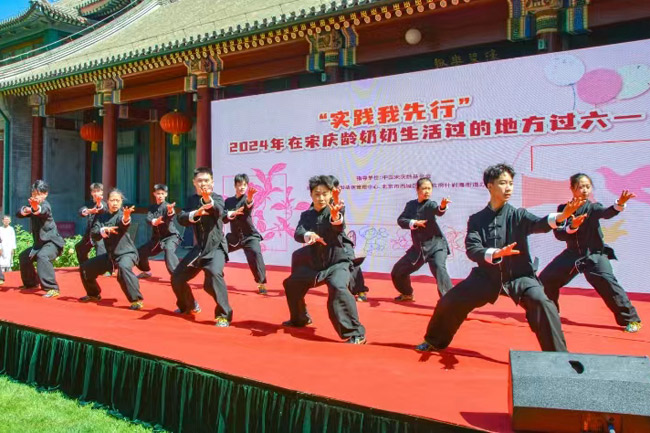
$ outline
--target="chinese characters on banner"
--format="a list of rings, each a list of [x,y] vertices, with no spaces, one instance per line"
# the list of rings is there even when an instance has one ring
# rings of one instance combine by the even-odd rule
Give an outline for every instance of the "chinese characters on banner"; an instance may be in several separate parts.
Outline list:
[[[342,190],[368,190],[391,189],[415,189],[417,179],[424,178],[431,178],[431,174],[413,174],[410,173],[406,174],[363,175],[356,175],[356,184],[340,184]],[[483,188],[482,182],[474,181],[468,181],[466,182],[432,182],[433,189],[440,188]]]
[[[340,110],[319,115],[320,121],[329,123],[332,132],[299,136],[263,138],[229,142],[229,154],[245,154],[262,152],[309,151],[362,146],[396,145],[414,143],[430,143],[439,141],[494,138],[507,136],[540,135],[579,132],[605,131],[611,129],[617,122],[640,121],[646,118],[646,113],[614,114],[594,109],[586,113],[571,112],[486,119],[456,120],[458,110],[472,105],[472,96],[435,100],[428,103],[410,102],[399,105],[388,105],[350,110]]]

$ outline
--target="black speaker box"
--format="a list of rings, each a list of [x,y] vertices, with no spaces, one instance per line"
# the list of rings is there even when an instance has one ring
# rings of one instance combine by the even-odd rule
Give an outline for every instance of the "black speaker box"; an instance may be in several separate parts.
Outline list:
[[[650,361],[648,357],[541,352],[511,351],[509,375],[509,407],[513,428],[517,431],[560,432],[650,433]]]

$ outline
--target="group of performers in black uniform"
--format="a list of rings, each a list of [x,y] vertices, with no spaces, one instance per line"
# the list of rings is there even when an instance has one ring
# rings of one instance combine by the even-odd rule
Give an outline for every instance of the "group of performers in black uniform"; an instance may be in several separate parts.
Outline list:
[[[470,216],[465,243],[467,255],[476,265],[466,279],[453,286],[445,266],[450,249],[437,221],[448,211],[450,200],[444,197],[439,204],[431,199],[433,185],[429,178],[417,180],[417,199],[408,202],[397,221],[400,227],[411,231],[412,245],[393,267],[391,277],[397,292],[396,302],[412,302],[415,296],[409,276],[427,263],[436,281],[440,297],[427,328],[424,340],[415,350],[434,351],[446,348],[470,312],[505,295],[524,308],[529,325],[537,337],[543,351],[567,351],[559,314],[559,290],[580,272],[594,287],[626,332],[638,332],[642,321],[613,273],[610,260],[616,258],[613,249],[604,243],[599,220],[612,218],[622,211],[634,194],[624,190],[615,204],[609,207],[589,201],[593,183],[587,174],[579,173],[570,178],[573,199],[558,206],[558,211],[541,218],[508,203],[513,192],[515,171],[504,163],[485,169],[483,180],[491,199],[485,208]],[[202,311],[187,282],[200,272],[204,273],[203,289],[214,298],[216,327],[228,327],[233,317],[224,276],[228,253],[242,248],[260,294],[266,294],[266,271],[260,243],[263,239],[253,223],[252,212],[256,192],[245,173],[234,177],[235,195],[225,200],[213,191],[213,173],[209,167],[199,167],[194,172],[193,183],[197,193],[189,198],[183,211],[177,214],[174,203],[167,203],[167,185],[155,184],[153,194],[156,202],[148,209],[147,223],[152,226],[152,238],[138,249],[129,231],[133,207],[123,207],[124,195],[117,189],[111,190],[105,202],[103,186],[97,183],[91,184],[92,203],[80,209],[80,216],[87,218],[87,229],[76,247],[81,279],[87,293],[80,302],[96,302],[102,299],[97,277],[117,271],[118,283],[135,311],[144,308],[138,279],[151,277],[149,257],[163,252],[179,314],[195,314]],[[365,329],[359,318],[356,302],[366,301],[368,290],[360,267],[364,257],[354,258],[354,244],[345,232],[345,206],[339,196],[338,182],[334,176],[320,175],[308,180],[312,206],[302,213],[295,231],[295,240],[305,245],[293,252],[290,275],[283,283],[290,315],[284,326],[303,327],[313,323],[304,300],[309,288],[326,285],[328,292],[327,306],[330,319],[339,336],[350,344],[365,344]],[[30,218],[34,245],[20,254],[20,270],[24,288],[36,288],[39,283],[48,298],[59,296],[53,263],[65,244],[56,228],[47,199],[49,188],[43,180],[33,183],[29,204],[18,211],[17,218]],[[550,232],[568,246],[537,276],[537,262],[530,257],[527,235]],[[182,239],[175,222],[194,229],[194,246],[180,262],[175,252]],[[231,224],[230,234],[224,235],[223,224]],[[87,255],[94,246],[97,255],[89,260]],[[142,271],[137,277],[133,271],[134,266]]]

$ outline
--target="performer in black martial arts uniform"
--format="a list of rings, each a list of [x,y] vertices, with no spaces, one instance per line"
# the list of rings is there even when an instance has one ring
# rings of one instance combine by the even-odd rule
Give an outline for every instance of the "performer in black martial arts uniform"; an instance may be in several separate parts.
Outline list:
[[[81,279],[87,294],[78,300],[82,302],[101,301],[101,290],[97,282],[98,276],[117,268],[117,279],[121,289],[131,304],[130,310],[139,310],[143,308],[143,299],[139,286],[139,282],[132,269],[138,261],[138,253],[134,243],[127,231],[131,222],[131,215],[135,208],[134,206],[121,208],[125,197],[119,189],[112,189],[108,196],[108,211],[99,215],[95,219],[91,232],[94,240],[98,240],[103,238],[107,253],[95,257],[83,263],[80,268]]]
[[[429,323],[424,342],[415,348],[421,351],[439,350],[446,348],[465,319],[471,311],[488,303],[494,303],[502,292],[525,309],[528,322],[544,351],[567,351],[557,307],[545,294],[544,290],[535,273],[536,269],[530,256],[527,238],[530,234],[548,232],[564,222],[585,200],[574,199],[567,204],[562,213],[553,213],[541,219],[522,208],[517,209],[508,203],[513,190],[514,168],[504,164],[488,167],[484,174],[484,183],[490,193],[490,202],[483,210],[470,216],[465,242],[467,256],[479,266],[473,268],[467,278],[455,286],[439,300]]]
[[[257,191],[254,187],[248,187],[249,177],[245,174],[237,174],[234,179],[235,195],[225,200],[225,214],[222,221],[226,224],[231,223],[230,232],[226,236],[229,253],[239,249],[243,249],[250,269],[258,286],[258,294],[267,294],[266,283],[266,271],[260,243],[264,239],[254,225],[252,218],[252,212],[254,205],[254,196]]]
[[[86,229],[82,238],[75,246],[75,250],[79,265],[88,260],[88,255],[92,248],[95,247],[96,255],[101,255],[106,253],[103,240],[93,241],[91,237],[91,230],[97,215],[106,211],[107,205],[103,198],[103,185],[100,183],[91,183],[90,190],[92,202],[82,207],[79,211],[79,215],[83,218],[87,218],[87,222]]]
[[[148,278],[152,276],[149,261],[149,257],[154,256],[163,251],[166,268],[171,276],[180,261],[175,252],[181,241],[181,237],[175,224],[175,203],[168,203],[166,200],[168,193],[168,189],[167,185],[161,184],[155,184],[153,193],[156,203],[149,207],[146,220],[152,227],[152,236],[150,240],[138,248],[139,260],[137,266],[142,272],[137,278]]]
[[[36,180],[31,188],[31,196],[28,200],[30,206],[24,206],[15,214],[19,218],[29,217],[33,242],[32,247],[28,248],[20,254],[19,258],[21,277],[23,284],[22,288],[28,289],[37,287],[40,281],[41,288],[46,291],[44,297],[50,298],[59,296],[59,286],[57,285],[53,262],[60,255],[65,244],[63,239],[59,233],[52,215],[51,205],[46,201],[49,191],[49,185],[42,180]],[[37,271],[34,267],[34,260],[37,264]]]
[[[578,209],[565,228],[556,229],[554,233],[557,239],[567,243],[567,248],[550,262],[539,276],[548,297],[559,307],[558,303],[560,288],[566,285],[579,273],[583,273],[586,279],[596,290],[613,314],[618,325],[625,327],[625,332],[638,332],[641,327],[641,320],[625,291],[614,275],[610,260],[616,258],[613,249],[605,243],[599,220],[613,218],[623,211],[628,200],[636,196],[625,189],[621,194],[615,205],[606,208],[602,204],[589,201],[589,197],[592,191],[592,182],[590,177],[583,173],[577,173],[570,178],[571,189],[574,197],[586,200],[585,204]],[[558,211],[563,211],[564,204],[558,206]]]
[[[350,292],[355,296],[355,300],[359,302],[368,302],[367,294],[370,288],[366,286],[364,277],[361,266],[365,259],[365,256],[355,257],[354,244],[344,231],[343,236],[343,242],[344,246],[348,251],[352,258],[352,266],[349,288]],[[296,249],[292,254],[291,271],[303,264],[314,267],[311,261],[311,250],[310,245]],[[345,219],[345,204],[340,198],[340,194],[341,190],[339,180],[333,175],[329,175],[334,187],[332,190],[332,204],[336,205],[340,203],[341,207],[340,212]],[[309,209],[313,209],[313,202]]]
[[[302,327],[312,322],[307,310],[304,298],[309,289],[327,283],[328,291],[328,311],[330,319],[340,337],[353,344],[365,344],[365,330],[359,320],[355,300],[349,290],[350,274],[352,267],[352,256],[344,244],[344,225],[343,216],[340,212],[342,204],[331,204],[333,186],[331,178],[327,176],[315,176],[308,181],[314,208],[302,212],[295,234],[295,241],[309,245],[310,257],[308,261],[302,260],[283,283],[290,312],[290,320],[283,323],[284,326]]]
[[[195,239],[194,247],[179,264],[172,275],[172,287],[177,298],[178,314],[199,313],[200,309],[187,282],[203,270],[205,275],[204,290],[214,298],[217,304],[215,311],[216,327],[228,327],[231,321],[233,313],[228,301],[228,293],[223,271],[225,264],[228,260],[228,248],[223,231],[224,201],[221,196],[213,192],[213,175],[210,167],[199,167],[194,170],[193,182],[197,193],[189,198],[186,206],[178,218],[179,223],[184,226],[193,226]]]
[[[452,288],[452,284],[446,268],[446,262],[449,252],[448,243],[437,222],[436,217],[444,215],[450,202],[449,198],[442,198],[440,205],[430,199],[433,185],[429,178],[420,178],[416,184],[418,198],[407,203],[397,222],[402,229],[411,229],[412,244],[405,254],[394,266],[391,272],[391,276],[394,286],[401,294],[394,299],[401,302],[414,300],[410,275],[427,263],[437,283],[438,292],[441,297]]]

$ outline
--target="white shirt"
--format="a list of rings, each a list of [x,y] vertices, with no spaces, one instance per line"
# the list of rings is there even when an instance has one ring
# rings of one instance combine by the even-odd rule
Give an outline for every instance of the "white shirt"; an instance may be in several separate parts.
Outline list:
[[[3,225],[0,229],[0,238],[1,246],[2,250],[10,251],[16,249],[16,240],[14,228],[10,226],[6,227],[6,229]]]

